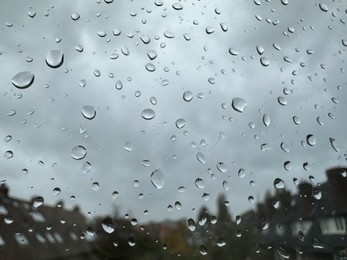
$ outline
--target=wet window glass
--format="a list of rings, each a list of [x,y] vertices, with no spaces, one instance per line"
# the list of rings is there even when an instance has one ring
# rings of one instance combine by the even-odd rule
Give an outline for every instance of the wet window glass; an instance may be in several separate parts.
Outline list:
[[[0,259],[66,259],[302,259],[347,259],[347,193],[346,100],[347,3],[341,0],[234,0],[143,0],[34,1],[2,0],[0,8]]]

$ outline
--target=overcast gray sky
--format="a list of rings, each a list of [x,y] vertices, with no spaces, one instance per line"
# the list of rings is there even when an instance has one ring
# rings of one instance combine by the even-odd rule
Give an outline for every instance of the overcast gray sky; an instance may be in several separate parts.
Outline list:
[[[312,174],[316,183],[325,181],[324,171],[329,167],[345,165],[346,155],[346,48],[341,41],[346,38],[347,4],[325,1],[328,11],[322,11],[318,2],[291,0],[287,6],[279,1],[164,1],[162,6],[152,1],[114,1],[110,4],[100,1],[18,1],[3,0],[0,9],[0,76],[1,80],[0,115],[1,152],[12,151],[14,156],[8,159],[0,157],[1,177],[11,187],[11,195],[27,199],[40,194],[48,205],[64,199],[66,207],[78,205],[92,216],[111,213],[114,205],[142,221],[195,216],[194,208],[199,209],[203,204],[214,212],[217,195],[224,192],[230,203],[229,209],[235,215],[256,206],[248,201],[249,195],[260,201],[266,190],[274,191],[273,182],[276,177],[284,180],[286,188],[294,190],[293,178],[305,180]],[[12,78],[21,71],[30,71],[36,76],[33,84],[25,89],[18,89],[11,82]],[[50,50],[61,50],[65,56],[62,66],[51,69],[44,60]],[[161,170],[165,179],[164,188],[158,189],[151,183],[150,174],[157,169]],[[88,152],[83,160],[74,160],[70,154],[73,147],[83,145]],[[248,104],[241,114],[231,107],[233,98],[243,98]],[[81,110],[84,105],[94,106],[97,115],[91,121],[83,117]],[[148,108],[154,110],[155,116],[151,121],[141,118],[142,111]],[[313,134],[317,141],[314,146],[307,145],[306,138],[307,134]],[[183,100],[184,91],[191,91],[194,97],[189,103]],[[169,204],[174,205],[177,200],[183,205],[181,209],[166,210]],[[229,171],[220,173],[215,165],[222,161]],[[205,187],[199,190],[194,183],[197,178],[204,179]],[[90,172],[82,173],[82,166],[87,161],[93,166]],[[185,119],[186,125],[179,130],[175,125],[176,119]],[[205,165],[195,158],[198,151],[206,157]],[[332,147],[328,138],[334,138],[339,147],[338,153]],[[151,61],[147,55],[148,50],[154,50],[158,56]],[[264,126],[263,117],[266,113],[272,120],[269,126]],[[126,151],[123,147],[128,141],[133,145],[132,151]],[[282,165],[288,160],[293,168],[288,172]],[[148,62],[155,66],[155,71],[149,72],[145,67]],[[279,145],[283,142],[289,147],[290,152],[284,152]],[[260,57],[265,57],[270,63],[266,67],[261,64]],[[278,97],[284,97],[288,103],[284,106],[279,104]],[[124,83],[121,91],[114,88],[117,81]],[[140,36],[149,36],[150,42],[145,45]],[[176,10],[171,6],[179,2],[184,9]],[[247,174],[242,178],[237,175],[241,167]],[[99,182],[100,188],[96,191],[92,189],[93,182]],[[58,186],[62,192],[57,196],[51,191]],[[201,199],[204,193],[211,194],[208,202]],[[261,144],[267,144],[272,150],[262,151]],[[300,118],[300,125],[293,124],[293,116]],[[308,172],[302,168],[305,161],[311,166]],[[77,21],[71,18],[73,12],[81,15]],[[221,30],[220,23],[227,24],[228,31]],[[261,56],[257,51],[257,45],[265,50]],[[142,160],[150,160],[150,166],[144,167]],[[115,190],[120,194],[115,200],[111,195]],[[239,55],[230,55],[229,48],[237,51]],[[121,35],[113,35],[113,29],[121,30]],[[225,190],[222,183],[226,180],[230,189]],[[75,50],[77,45],[83,46],[82,53]],[[119,55],[117,59],[109,59],[114,52]],[[86,81],[85,87],[80,87],[79,83],[82,79]],[[149,101],[154,96],[158,102],[154,105]],[[12,135],[12,140],[5,142],[6,135]],[[33,18],[28,15],[29,11],[37,13]],[[98,77],[94,76],[95,69],[102,74]],[[184,193],[177,190],[181,186],[185,187]],[[189,34],[189,42],[184,38],[183,34]],[[122,54],[127,47],[129,55]],[[318,124],[317,117],[321,119],[323,125]],[[28,173],[23,175],[22,169],[27,169]],[[213,33],[206,33],[207,26]],[[15,115],[9,116],[14,109]]]

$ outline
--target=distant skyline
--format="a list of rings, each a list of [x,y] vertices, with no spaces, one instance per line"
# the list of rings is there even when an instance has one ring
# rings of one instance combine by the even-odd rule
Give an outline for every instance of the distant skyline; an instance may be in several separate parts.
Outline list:
[[[107,4],[103,1],[39,1],[24,3],[5,0],[0,9],[0,76],[2,84],[0,96],[0,139],[2,156],[0,160],[0,181],[4,180],[10,188],[10,195],[28,200],[33,196],[42,196],[48,205],[63,199],[67,208],[77,205],[91,216],[111,214],[115,206],[142,222],[157,220],[195,217],[199,208],[203,205],[216,212],[216,199],[223,192],[230,203],[228,209],[235,216],[255,207],[267,190],[274,192],[274,180],[279,177],[284,183],[285,188],[292,191],[296,188],[293,179],[311,181],[315,184],[326,181],[325,170],[332,167],[346,165],[346,83],[345,6],[341,3],[327,3],[324,8],[313,1],[291,1],[286,5],[278,1],[184,1],[179,9],[173,0],[162,4],[157,1],[117,1]],[[12,82],[17,73],[28,71],[34,75],[33,83],[27,88],[18,88]],[[232,100],[236,98],[244,102],[233,108]],[[175,208],[176,201],[182,205],[180,209]],[[172,212],[167,209],[168,205],[174,206]],[[14,156],[5,155],[9,150]],[[249,196],[256,200],[249,203]]]

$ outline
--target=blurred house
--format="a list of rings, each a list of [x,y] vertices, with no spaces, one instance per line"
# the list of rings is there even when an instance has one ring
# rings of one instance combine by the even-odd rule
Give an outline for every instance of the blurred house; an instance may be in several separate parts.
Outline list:
[[[54,207],[43,205],[34,208],[33,201],[26,201],[15,198],[9,196],[9,189],[4,183],[0,187],[0,259],[72,259],[76,260],[81,259],[94,259],[90,257],[84,257],[92,251],[91,242],[83,238],[89,238],[83,234],[87,227],[87,222],[85,217],[76,206],[73,210],[64,209],[63,203],[59,203]]]
[[[327,178],[327,182],[319,184],[316,188],[309,183],[302,183],[298,185],[298,193],[290,197],[291,204],[285,203],[273,213],[266,216],[269,220],[269,227],[262,230],[258,240],[264,249],[274,249],[274,259],[282,259],[286,258],[303,260],[312,259],[347,259],[347,178],[346,176],[347,168],[333,168],[326,172]]]

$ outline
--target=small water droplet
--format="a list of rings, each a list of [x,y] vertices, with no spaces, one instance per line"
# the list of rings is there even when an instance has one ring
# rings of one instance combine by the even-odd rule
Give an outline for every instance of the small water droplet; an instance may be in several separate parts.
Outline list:
[[[238,112],[242,113],[245,109],[247,105],[247,103],[244,99],[240,98],[233,98],[232,100],[232,104],[231,104],[233,109]]]
[[[316,237],[313,237],[312,240],[312,244],[313,248],[318,249],[324,249],[325,247],[324,243]]]
[[[207,246],[201,245],[199,249],[200,254],[203,255],[207,255],[208,253],[208,251],[206,247]]]
[[[205,28],[205,32],[208,34],[212,34],[214,32],[214,28],[211,26],[209,26]]]
[[[168,31],[165,31],[164,34],[165,37],[169,39],[174,38],[175,38],[175,36],[172,32]]]
[[[77,45],[76,47],[75,45],[75,50],[79,52],[83,52],[84,49],[82,45]]]
[[[63,64],[64,58],[63,52],[60,50],[50,50],[47,55],[45,60],[47,65],[52,68],[57,68],[61,66]]]
[[[227,32],[228,31],[228,27],[226,23],[220,23],[220,26],[223,32]]]
[[[71,154],[72,158],[76,160],[80,160],[84,158],[86,156],[87,152],[86,148],[84,146],[80,145],[77,145],[79,146],[75,146],[71,151]]]
[[[284,183],[282,179],[278,178],[276,178],[273,183],[274,187],[277,189],[283,189],[284,187]]]
[[[184,101],[189,102],[193,99],[193,93],[190,91],[186,91],[183,93],[183,97]]]
[[[24,71],[19,73],[18,73],[13,77],[11,81],[14,86],[18,88],[23,89],[27,88],[32,85],[32,84],[34,81],[34,74],[29,71]]]
[[[226,191],[228,191],[230,187],[228,181],[224,180],[222,184],[223,185],[223,189]]]
[[[165,183],[165,179],[163,173],[162,174],[161,170],[157,169],[158,170],[153,171],[150,176],[150,180],[153,185],[158,189],[162,189],[163,188]]]
[[[92,170],[92,166],[91,163],[87,162],[85,162],[82,166],[82,173],[86,174],[87,173],[91,171]]]
[[[146,120],[150,120],[154,118],[155,117],[155,113],[154,110],[147,108],[149,109],[144,109],[141,114],[142,118],[144,118]]]
[[[28,11],[28,15],[30,18],[34,18],[36,16],[36,12],[34,11]]]
[[[281,0],[281,3],[284,5],[288,5],[288,0]]]
[[[132,143],[130,142],[126,142],[123,147],[126,151],[131,152],[132,151],[134,147]]]
[[[314,188],[312,191],[312,195],[316,200],[320,200],[322,198],[322,194],[320,190],[318,188]]]
[[[271,146],[269,144],[265,143],[261,145],[261,150],[262,152],[269,151],[271,150]]]
[[[122,46],[121,49],[121,53],[122,51],[123,55],[128,56],[130,54],[129,50],[126,46]]]
[[[81,112],[83,116],[87,119],[91,120],[95,118],[96,114],[96,110],[95,110],[94,106],[88,105],[86,105],[82,107]]]
[[[93,187],[91,188],[95,191],[98,191],[100,187],[99,183],[97,182],[93,182],[91,187]]]
[[[347,47],[347,39],[342,39],[341,41],[343,46],[346,47]]]
[[[257,51],[259,55],[262,55],[263,54],[265,50],[264,49],[261,45],[257,45],[256,48]]]
[[[294,116],[293,119],[294,124],[299,125],[300,125],[301,122],[299,117],[298,116]]]
[[[113,192],[111,197],[113,198],[111,199],[116,199],[119,195],[118,191],[115,191]]]
[[[290,259],[290,255],[286,250],[284,247],[280,246],[278,246],[277,249],[277,253],[282,257],[285,259]]]
[[[239,54],[239,52],[235,49],[231,47],[230,49],[229,47],[229,53],[234,56],[240,55]]]
[[[255,201],[254,197],[253,196],[249,196],[248,199],[248,200],[250,203],[254,203]]]

